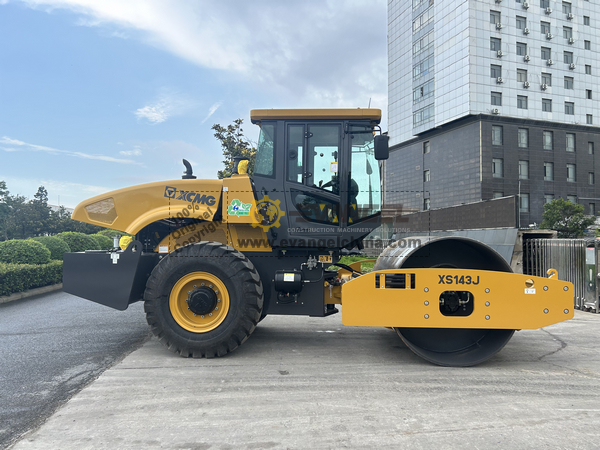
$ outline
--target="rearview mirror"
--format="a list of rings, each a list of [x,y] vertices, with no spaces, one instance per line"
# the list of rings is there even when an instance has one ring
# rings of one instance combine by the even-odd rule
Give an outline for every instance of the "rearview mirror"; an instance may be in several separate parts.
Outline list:
[[[374,154],[376,160],[387,160],[389,157],[389,135],[378,135],[374,137]]]

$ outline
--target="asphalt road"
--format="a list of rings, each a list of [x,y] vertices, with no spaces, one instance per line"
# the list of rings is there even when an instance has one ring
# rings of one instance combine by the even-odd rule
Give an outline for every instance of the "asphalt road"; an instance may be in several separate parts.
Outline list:
[[[125,312],[118,311],[60,292],[56,292],[0,305],[0,448],[5,448],[25,432],[40,425],[60,406],[125,355],[140,346],[150,335],[141,303],[134,304]]]
[[[272,449],[449,449],[598,449],[600,445],[600,315],[576,311],[575,319],[538,330],[518,331],[506,347],[489,361],[472,368],[452,368],[433,366],[413,354],[392,331],[382,328],[343,327],[340,314],[324,318],[268,316],[242,346],[226,357],[211,359],[185,359],[171,353],[153,337],[78,393],[38,429],[24,436],[10,450],[191,449],[195,450]]]

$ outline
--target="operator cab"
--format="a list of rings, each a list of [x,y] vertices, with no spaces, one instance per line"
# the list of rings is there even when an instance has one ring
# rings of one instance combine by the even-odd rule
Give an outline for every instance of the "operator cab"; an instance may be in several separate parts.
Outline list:
[[[261,127],[253,176],[258,200],[267,195],[270,201],[279,200],[281,206],[285,205],[285,215],[280,218],[281,227],[269,229],[275,246],[302,246],[302,239],[318,239],[327,243],[323,246],[331,248],[362,248],[362,239],[380,224],[381,196],[380,168],[377,159],[387,159],[387,136],[376,136],[382,112],[378,109],[272,110],[251,110],[251,121]]]

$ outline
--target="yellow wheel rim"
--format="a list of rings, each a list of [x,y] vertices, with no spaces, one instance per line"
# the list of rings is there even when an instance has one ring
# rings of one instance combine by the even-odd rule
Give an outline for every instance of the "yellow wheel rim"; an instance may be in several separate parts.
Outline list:
[[[212,274],[204,272],[194,272],[186,275],[177,281],[172,290],[169,299],[169,305],[170,311],[175,321],[183,328],[188,331],[196,333],[206,333],[218,327],[224,320],[228,313],[230,305],[229,297],[227,289],[224,284],[219,278]],[[211,312],[203,315],[195,314],[189,309],[187,301],[189,297],[189,293],[200,287],[205,287],[214,291],[217,299],[216,305]]]

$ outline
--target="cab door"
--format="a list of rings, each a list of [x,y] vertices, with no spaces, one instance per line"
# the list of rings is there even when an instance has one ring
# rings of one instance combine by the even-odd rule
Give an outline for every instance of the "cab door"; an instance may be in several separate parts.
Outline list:
[[[290,235],[306,235],[317,239],[330,238],[338,235],[342,220],[342,207],[346,198],[346,190],[341,188],[345,186],[347,175],[343,173],[344,163],[343,152],[345,137],[343,131],[342,123],[336,122],[315,124],[291,122],[286,125],[286,181],[285,186],[289,215]]]

